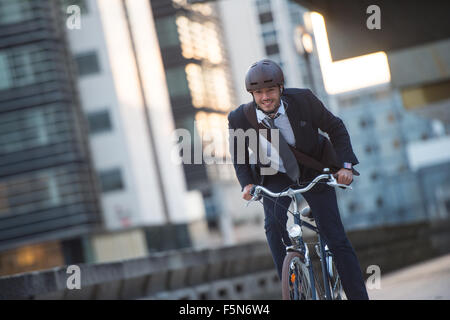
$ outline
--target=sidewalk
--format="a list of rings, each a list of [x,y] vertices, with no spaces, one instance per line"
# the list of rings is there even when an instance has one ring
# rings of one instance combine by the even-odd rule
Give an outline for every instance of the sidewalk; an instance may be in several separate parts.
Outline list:
[[[369,298],[375,300],[439,300],[443,299],[450,300],[450,254],[443,256],[414,265],[385,275],[381,274],[381,288],[368,290]]]

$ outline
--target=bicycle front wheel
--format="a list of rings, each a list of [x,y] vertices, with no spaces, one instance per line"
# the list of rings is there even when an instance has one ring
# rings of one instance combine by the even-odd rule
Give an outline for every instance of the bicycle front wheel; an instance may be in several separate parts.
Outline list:
[[[335,300],[343,300],[343,291],[342,287],[341,280],[337,271],[332,254],[327,254],[327,266],[329,277],[331,288],[332,299]]]
[[[305,259],[302,253],[292,251],[294,252],[288,252],[284,260],[282,272],[282,294],[283,300],[313,300],[313,292],[312,283],[313,279],[311,279],[309,270],[305,263]],[[316,293],[316,297],[318,300],[317,290]]]

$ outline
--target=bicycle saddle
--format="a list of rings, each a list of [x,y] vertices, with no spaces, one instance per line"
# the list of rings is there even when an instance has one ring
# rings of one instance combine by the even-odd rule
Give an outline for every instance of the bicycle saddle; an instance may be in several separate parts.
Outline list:
[[[312,214],[312,211],[308,205],[307,207],[303,208],[300,212],[301,215],[306,218],[310,219],[312,222],[314,219],[314,218]]]

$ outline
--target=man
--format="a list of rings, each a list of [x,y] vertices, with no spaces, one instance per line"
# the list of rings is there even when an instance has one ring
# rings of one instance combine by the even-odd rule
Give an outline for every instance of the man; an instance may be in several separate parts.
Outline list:
[[[242,187],[243,199],[251,200],[250,190],[254,184],[263,185],[273,192],[280,192],[301,182],[309,182],[321,172],[304,163],[298,162],[295,152],[299,151],[323,163],[334,163],[338,183],[349,185],[353,181],[353,174],[360,175],[352,166],[359,163],[352,149],[349,135],[342,121],[327,110],[316,96],[309,89],[285,89],[283,72],[275,62],[265,59],[252,65],[248,70],[245,81],[247,91],[253,96],[253,102],[239,106],[228,115],[229,129],[241,129],[245,131],[255,128],[257,120],[259,126],[263,125],[267,128],[279,130],[278,143],[272,140],[261,130],[257,136],[257,148],[251,146],[246,138],[236,135],[230,136],[230,150],[237,177]],[[369,299],[356,255],[346,235],[341,221],[334,188],[324,184],[317,184],[312,189],[302,195],[310,207],[318,228],[333,254],[338,271],[341,277],[343,288],[348,299]],[[265,217],[264,226],[267,239],[280,280],[286,245],[291,244],[286,228],[287,212],[291,199],[287,197],[276,199],[264,197],[263,201]],[[327,133],[332,143],[331,152],[326,148],[329,140],[318,132],[318,128]],[[238,153],[239,139],[245,139],[244,155]],[[251,166],[248,148],[253,148],[253,153],[256,157],[256,164]],[[271,168],[271,174],[264,174],[263,171]],[[242,164],[238,159],[246,159]]]

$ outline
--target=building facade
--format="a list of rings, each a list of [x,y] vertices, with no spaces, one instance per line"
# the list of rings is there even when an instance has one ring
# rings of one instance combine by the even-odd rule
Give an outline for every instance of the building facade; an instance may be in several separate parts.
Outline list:
[[[228,162],[227,114],[236,104],[235,100],[234,84],[231,77],[228,55],[227,44],[224,40],[222,21],[218,5],[214,3],[191,4],[183,0],[156,0],[151,2],[159,44],[163,61],[174,121],[177,129],[187,133],[188,150],[182,152],[190,152],[190,157],[184,154],[183,165],[188,190],[198,190],[202,193],[209,225],[213,229],[219,229],[226,234],[229,229],[227,214],[226,199],[230,189],[236,186],[233,166]]]
[[[94,0],[72,1],[66,0],[17,1],[1,0],[0,5],[0,111],[1,131],[0,252],[2,274],[11,273],[80,262],[98,262],[137,257],[156,251],[204,245],[208,234],[201,194],[187,190],[182,167],[175,156],[174,121],[151,9],[149,1]]]
[[[20,271],[68,262],[83,260],[87,234],[96,231],[102,223],[101,208],[99,200],[99,185],[92,163],[92,156],[88,145],[87,126],[80,106],[73,66],[65,32],[59,27],[63,24],[59,1],[19,1],[1,0],[0,5],[0,189],[0,268],[2,274]]]
[[[411,169],[408,154],[408,146],[412,143],[434,139],[436,135],[431,120],[419,116],[405,111],[398,90],[388,84],[346,93],[338,96],[339,115],[342,119],[349,132],[354,150],[360,162],[358,169],[362,176],[355,178],[354,188],[350,193],[338,189],[340,207],[345,225],[349,228],[366,228],[379,225],[407,223],[427,219],[426,201],[418,175]]]

